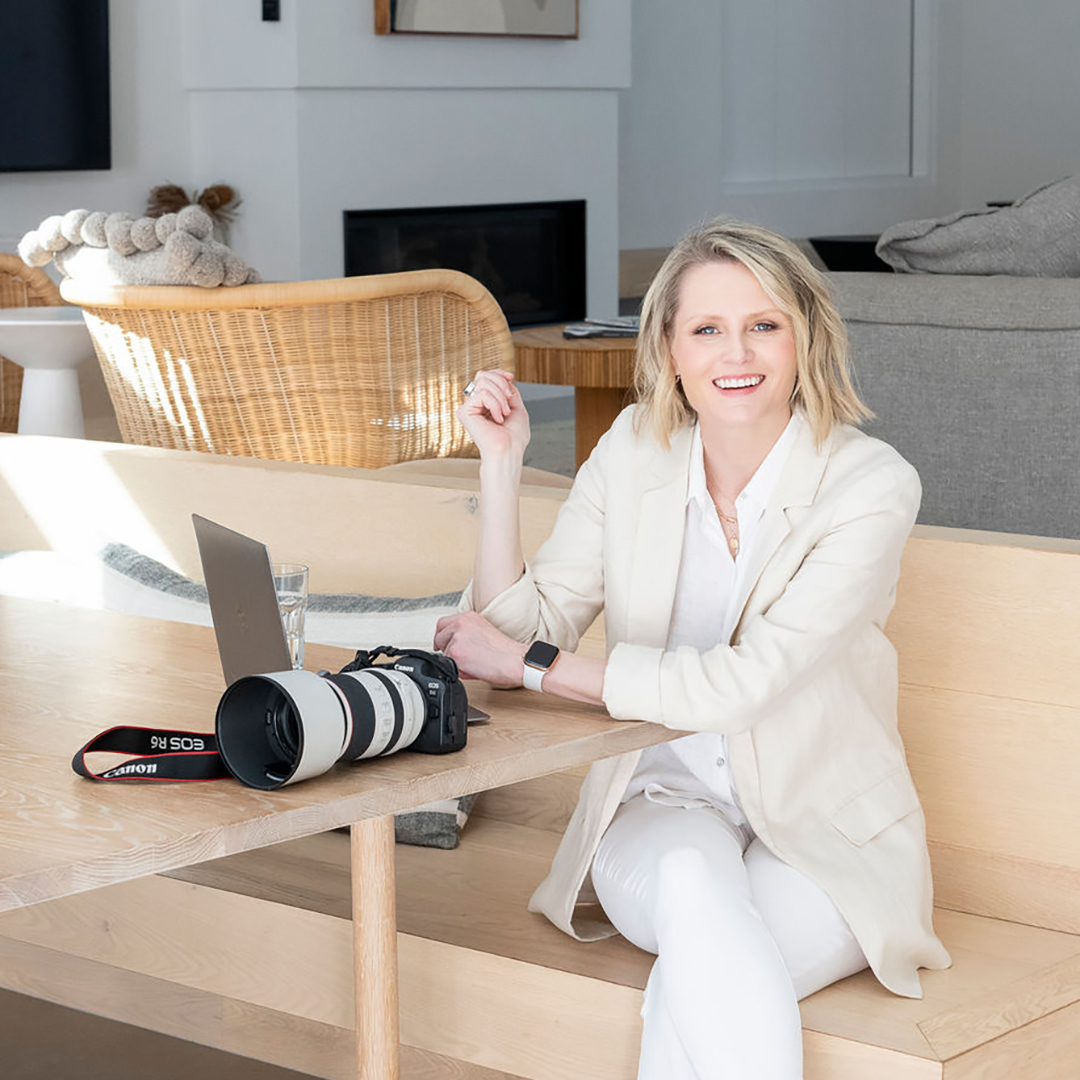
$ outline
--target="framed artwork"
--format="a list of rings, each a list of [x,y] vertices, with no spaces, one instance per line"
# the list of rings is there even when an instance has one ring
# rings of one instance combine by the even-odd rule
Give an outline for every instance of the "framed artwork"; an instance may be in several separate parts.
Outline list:
[[[375,0],[375,29],[377,34],[405,33],[498,36],[578,38],[578,0]]]

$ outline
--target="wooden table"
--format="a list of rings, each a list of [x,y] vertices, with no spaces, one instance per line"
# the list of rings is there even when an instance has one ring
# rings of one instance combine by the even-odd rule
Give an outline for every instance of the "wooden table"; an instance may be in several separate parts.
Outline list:
[[[517,378],[526,382],[573,386],[575,390],[575,440],[576,464],[578,468],[585,461],[600,438],[629,400],[637,338],[563,338],[563,325],[518,330],[512,333]]]
[[[223,684],[211,629],[0,597],[0,913],[0,936],[29,940],[42,929],[32,905],[347,825],[352,826],[351,859],[358,1076],[366,1080],[392,1080],[398,1076],[398,1011],[393,814],[411,807],[530,778],[673,738],[683,734],[651,724],[613,722],[599,709],[526,692],[499,692],[471,682],[470,699],[493,715],[492,723],[472,728],[466,749],[443,757],[402,753],[374,762],[338,766],[325,776],[272,792],[253,791],[228,780],[204,784],[94,783],[76,776],[69,765],[73,753],[94,734],[112,725],[131,724],[210,731]],[[309,645],[308,664],[335,669],[351,656],[345,650]],[[227,968],[230,958],[218,954],[199,958],[200,963]],[[185,927],[174,923],[163,930],[170,939],[182,938]],[[8,972],[0,969],[0,985],[20,990]],[[190,941],[187,952],[197,954],[199,941]]]

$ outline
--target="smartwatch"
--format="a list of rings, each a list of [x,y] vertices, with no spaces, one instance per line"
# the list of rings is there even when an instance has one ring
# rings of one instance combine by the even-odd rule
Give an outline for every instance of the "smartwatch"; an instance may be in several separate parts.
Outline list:
[[[553,667],[560,653],[559,647],[546,642],[536,641],[530,647],[524,657],[523,684],[527,689],[542,692],[542,682],[544,674]]]

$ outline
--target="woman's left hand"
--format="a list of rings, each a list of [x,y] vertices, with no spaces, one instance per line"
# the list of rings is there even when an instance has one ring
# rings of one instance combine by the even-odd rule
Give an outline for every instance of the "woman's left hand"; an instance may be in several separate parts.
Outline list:
[[[466,612],[440,618],[437,623],[433,646],[456,662],[462,677],[480,679],[497,688],[513,688],[522,686],[523,662],[527,647],[503,634],[482,616],[474,612]]]

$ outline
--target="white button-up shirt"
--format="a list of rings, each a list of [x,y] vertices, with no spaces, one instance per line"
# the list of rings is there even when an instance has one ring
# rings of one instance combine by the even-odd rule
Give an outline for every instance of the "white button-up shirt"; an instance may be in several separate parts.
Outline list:
[[[739,614],[735,606],[764,510],[786,462],[803,419],[795,414],[735,502],[740,544],[737,557],[733,558],[706,484],[703,447],[699,427],[694,430],[691,451],[684,540],[667,646],[669,650],[685,645],[704,652],[720,643],[728,644]],[[741,807],[728,762],[726,737],[722,734],[700,733],[645,749],[623,795],[622,803],[641,793],[653,802],[686,807],[714,806],[742,829],[750,829]]]

